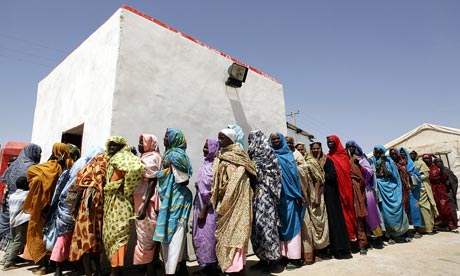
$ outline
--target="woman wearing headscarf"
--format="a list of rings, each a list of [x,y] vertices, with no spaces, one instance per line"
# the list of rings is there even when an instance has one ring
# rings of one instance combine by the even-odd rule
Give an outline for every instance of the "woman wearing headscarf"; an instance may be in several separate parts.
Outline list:
[[[322,147],[320,142],[315,142],[310,144],[310,151],[314,158],[318,160],[318,161],[325,171],[325,181],[324,196],[328,218],[329,235],[330,245],[326,252],[322,252],[326,258],[330,258],[332,254],[336,259],[345,259],[352,258],[350,251],[350,243],[342,210],[337,180],[337,176],[333,161],[325,155],[323,154]]]
[[[179,273],[186,275],[188,274],[186,266],[182,259],[185,245],[186,235],[186,228],[189,216],[193,198],[191,192],[187,186],[192,173],[192,168],[190,160],[186,153],[187,144],[184,134],[180,130],[172,128],[168,128],[164,137],[164,145],[166,149],[163,159],[162,168],[157,174],[159,182],[158,192],[160,196],[161,202],[160,210],[157,219],[157,223],[153,239],[155,241],[161,242],[166,275],[174,275],[178,264],[180,261]]]
[[[305,212],[304,198],[302,192],[300,178],[295,159],[291,149],[289,147],[283,134],[279,133],[272,133],[270,137],[271,146],[274,150],[282,171],[281,185],[282,184],[280,203],[278,207],[281,223],[280,236],[282,256],[287,260],[287,269],[294,269],[301,266],[301,249],[302,245],[301,238],[301,227]]]
[[[253,163],[246,152],[236,143],[236,132],[231,129],[223,129],[218,134],[218,138],[220,149],[216,156],[213,166],[213,183],[211,199],[213,207],[218,214],[217,227],[215,234],[217,242],[216,245],[216,252],[218,261],[222,270],[225,274],[238,273],[243,270],[246,262],[246,255],[251,232],[252,218],[252,208],[253,192],[251,188],[251,178],[256,179],[256,171]]]
[[[27,179],[29,183],[30,190],[24,204],[24,211],[30,214],[30,218],[27,235],[27,249],[34,262],[39,265],[38,269],[33,273],[39,275],[45,275],[48,262],[49,252],[46,248],[43,238],[43,229],[48,211],[49,211],[51,201],[56,185],[58,179],[62,173],[73,165],[73,161],[70,157],[69,150],[66,144],[62,143],[54,143],[50,160],[45,163],[29,167],[27,174]]]
[[[380,216],[374,192],[375,188],[374,176],[374,172],[370,163],[362,149],[355,141],[350,140],[346,144],[346,148],[355,155],[357,159],[362,173],[364,178],[365,188],[365,195],[367,214],[366,219],[366,223],[367,231],[372,233],[378,239],[384,235],[380,226],[381,222]]]
[[[280,242],[278,229],[281,225],[278,210],[278,205],[280,200],[281,188],[281,169],[274,151],[268,143],[267,138],[261,130],[250,131],[248,138],[248,154],[252,161],[254,161],[257,174],[257,180],[254,186],[253,213],[253,220],[251,238],[252,247],[255,254],[260,260],[256,265],[251,267],[251,269],[260,269],[265,272],[269,272],[270,268],[274,268],[275,263],[281,256]]]
[[[0,182],[6,182],[5,193],[2,200],[2,205],[0,219],[0,244],[5,248],[0,248],[5,250],[9,242],[10,236],[10,220],[8,203],[9,195],[16,191],[16,181],[19,177],[26,176],[28,168],[33,165],[39,164],[42,150],[41,147],[35,144],[29,144],[22,149],[18,156],[16,160],[12,162],[0,178]]]
[[[130,232],[130,220],[133,216],[133,192],[140,182],[144,168],[138,157],[131,153],[131,149],[125,138],[118,136],[111,136],[106,143],[107,158],[108,162],[106,178],[106,184],[104,188],[104,205],[103,228],[103,242],[106,254],[111,263],[111,276],[120,275],[120,268],[124,266],[124,258],[126,253]]]
[[[76,145],[69,143],[67,143],[67,145],[69,149],[70,158],[75,162],[80,158],[81,154],[80,149]]]
[[[329,230],[327,212],[324,197],[324,193],[325,173],[323,168],[318,161],[311,153],[306,153],[305,158],[306,180],[305,192],[306,198],[306,206],[307,206],[303,222],[302,229],[303,257],[304,264],[310,265],[314,263],[316,258],[314,253],[325,248],[329,245]]]
[[[104,151],[104,149],[100,147],[93,148],[81,158],[76,161],[73,166],[62,173],[58,180],[52,201],[51,202],[44,229],[44,238],[47,249],[52,251],[50,260],[56,262],[56,268],[55,275],[62,275],[62,270],[61,263],[69,259],[71,241],[75,223],[72,217],[72,207],[71,202],[66,201],[69,190],[74,184],[78,173],[87,163],[91,161],[94,156]]]
[[[240,145],[243,150],[245,149],[244,142],[245,144],[245,140],[244,136],[245,136],[243,129],[238,125],[228,125],[228,128],[234,130],[236,134],[236,143]]]
[[[106,157],[107,153],[104,151],[95,156],[88,164],[78,171],[76,181],[77,196],[73,209],[73,216],[75,220],[75,225],[71,243],[69,261],[75,261],[82,260],[86,276],[91,276],[93,273],[91,266],[91,259],[96,269],[95,273],[100,275],[100,255],[102,251],[102,231],[104,208],[104,189],[106,182],[107,165],[108,163]]]
[[[212,169],[215,157],[219,149],[219,144],[217,139],[207,139],[203,147],[204,160],[199,170],[195,185],[196,193],[194,201],[193,223],[192,240],[198,264],[203,268],[193,275],[211,275],[217,273],[217,258],[215,249],[216,239],[214,235],[217,225],[217,214],[211,204],[211,192],[213,181],[213,174]]]
[[[409,200],[409,173],[408,173],[405,160],[402,159],[397,148],[390,148],[389,153],[389,155],[393,161],[394,161],[398,168],[398,173],[399,173],[402,184],[402,204],[405,212],[408,214],[410,198]]]
[[[325,257],[329,259],[332,253],[336,259],[345,259],[352,258],[350,251],[350,243],[340,201],[340,198],[337,180],[337,174],[332,160],[323,154],[322,147],[320,142],[314,142],[310,144],[310,151],[314,158],[318,160],[319,164],[323,167],[325,173],[324,196],[328,220],[330,247],[328,248],[330,252],[323,252]]]
[[[432,191],[429,178],[429,173],[430,169],[421,158],[418,158],[417,152],[413,151],[409,154],[411,158],[419,172],[421,177],[420,198],[419,203],[423,224],[420,230],[422,234],[433,234],[434,222],[434,218],[438,216],[438,212]]]
[[[373,163],[375,164],[379,198],[381,199],[380,207],[386,231],[386,235],[390,238],[389,244],[393,244],[395,243],[394,239],[402,236],[408,231],[409,225],[407,217],[402,204],[402,185],[397,166],[392,159],[385,156],[386,148],[381,145],[375,145],[373,155]]]
[[[138,150],[141,155],[140,160],[144,167],[141,181],[138,186],[134,191],[133,195],[134,199],[134,209],[138,216],[135,222],[137,237],[137,242],[134,250],[133,263],[135,265],[147,264],[147,275],[150,276],[154,275],[154,257],[156,250],[156,243],[152,238],[154,234],[157,220],[157,212],[159,211],[160,201],[157,187],[157,174],[161,167],[162,160],[159,149],[157,136],[150,134],[141,134],[139,138]]]
[[[444,166],[443,162],[441,158],[437,158],[432,162],[442,170],[443,174],[447,177],[446,180],[446,188],[448,195],[449,200],[449,204],[451,205],[453,210],[458,210],[457,201],[456,194],[457,196],[458,183],[458,179],[451,169],[445,166]]]
[[[356,220],[356,224],[357,242],[352,242],[352,248],[354,247],[355,253],[359,246],[359,251],[361,255],[367,255],[367,244],[368,246],[367,236],[365,228],[365,219],[368,214],[366,206],[365,193],[365,181],[363,172],[360,167],[357,155],[355,155],[356,148],[352,144],[348,144],[346,149],[349,156],[350,168],[350,173],[352,184],[353,196],[354,208]]]
[[[341,201],[343,214],[344,216],[348,234],[351,242],[357,241],[357,223],[353,198],[353,188],[350,173],[351,175],[351,168],[349,156],[338,137],[333,135],[327,137],[327,145],[329,149],[328,157],[333,161],[337,174],[337,180]]]
[[[423,225],[420,208],[419,202],[420,198],[420,191],[422,179],[420,174],[418,170],[415,166],[408,153],[407,149],[402,147],[403,148],[399,148],[399,153],[402,161],[404,161],[407,172],[409,174],[408,178],[409,188],[409,204],[407,213],[409,221],[414,227],[415,233],[414,238],[420,238],[421,236],[419,228]]]
[[[448,203],[449,199],[448,198],[445,183],[448,176],[444,175],[441,169],[433,163],[433,157],[429,154],[423,155],[423,160],[429,168],[429,177],[433,194],[439,214],[436,220],[436,224],[440,227],[446,227],[450,231],[457,230],[457,220],[456,213]]]

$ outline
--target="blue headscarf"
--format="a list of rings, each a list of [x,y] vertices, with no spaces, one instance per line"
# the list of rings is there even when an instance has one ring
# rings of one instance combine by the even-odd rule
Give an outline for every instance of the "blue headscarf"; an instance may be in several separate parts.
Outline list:
[[[273,133],[270,137],[270,144],[275,149],[275,153],[281,166],[282,174],[281,182],[282,186],[280,204],[278,207],[280,218],[282,225],[280,229],[280,240],[285,241],[289,241],[299,233],[301,226],[301,222],[303,220],[305,209],[304,205],[295,203],[295,199],[302,199],[300,176],[299,175],[295,159],[292,151],[288,146],[285,138],[283,134],[277,133],[281,141],[281,146],[276,150],[271,143],[271,137]]]
[[[41,147],[35,144],[31,143],[23,148],[19,154],[17,159],[13,162],[11,164],[4,173],[0,180],[1,182],[6,181],[7,183],[8,190],[10,194],[16,192],[16,180],[22,176],[26,176],[27,171],[30,166],[38,164],[40,161],[42,151]]]
[[[365,155],[362,149],[354,140],[351,140],[346,142],[346,146],[351,145],[355,146],[356,147],[356,151],[355,154],[360,157],[365,156]]]

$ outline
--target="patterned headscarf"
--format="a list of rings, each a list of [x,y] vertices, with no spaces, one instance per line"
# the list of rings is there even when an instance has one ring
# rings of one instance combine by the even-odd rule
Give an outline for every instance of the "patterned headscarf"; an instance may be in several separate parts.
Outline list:
[[[18,157],[7,169],[4,173],[0,180],[2,182],[6,181],[9,192],[12,193],[16,191],[16,181],[20,176],[26,177],[27,169],[31,166],[39,163],[40,161],[42,151],[41,147],[35,144],[29,144],[23,148]]]
[[[186,139],[182,131],[174,128],[167,128],[168,140],[168,146],[164,155],[163,160],[165,161],[169,161],[180,171],[188,173],[189,177],[193,174],[191,163],[185,151],[187,147]],[[163,165],[167,164],[164,161]]]
[[[263,132],[259,130],[255,130],[250,132],[248,136],[248,155],[255,163],[258,181],[262,189],[267,189],[273,193],[278,199],[280,198],[281,188],[281,168],[279,164],[275,153],[273,149],[269,144],[266,137]]]
[[[109,152],[109,146],[110,142],[113,142],[119,144],[123,146],[120,150],[121,151],[130,151],[131,153],[131,149],[127,141],[124,137],[120,136],[112,136],[110,137],[109,137],[105,144],[105,148],[107,153]],[[110,159],[113,156],[109,156],[109,154],[106,154],[106,158]]]

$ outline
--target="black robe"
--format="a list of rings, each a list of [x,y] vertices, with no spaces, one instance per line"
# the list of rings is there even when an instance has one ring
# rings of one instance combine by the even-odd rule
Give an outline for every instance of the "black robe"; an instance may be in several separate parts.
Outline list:
[[[338,187],[336,171],[332,160],[327,157],[325,164],[324,163],[325,179],[324,198],[327,210],[329,227],[330,237],[330,246],[333,254],[342,254],[350,251],[350,243],[340,200],[340,197]]]

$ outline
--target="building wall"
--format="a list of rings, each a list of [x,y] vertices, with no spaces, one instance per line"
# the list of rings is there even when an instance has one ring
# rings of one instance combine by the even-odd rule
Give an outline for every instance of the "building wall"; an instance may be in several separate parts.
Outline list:
[[[110,133],[112,110],[112,102],[115,83],[120,31],[120,11],[117,11],[111,18],[87,39],[39,83],[38,88],[32,135],[31,141],[41,146],[43,151],[41,160],[45,162],[50,155],[53,143],[61,141],[62,132],[84,123],[84,132],[82,144],[82,152],[87,150],[93,145],[103,145]]]
[[[122,10],[122,18],[120,44],[114,100],[111,134],[125,135],[132,145],[137,145],[139,133],[153,133],[161,140],[167,127],[179,128],[186,134],[188,146],[187,151],[191,158],[196,173],[203,160],[202,149],[206,138],[217,138],[217,132],[230,124],[239,124],[248,136],[249,130],[260,129],[267,133],[278,131],[286,133],[286,122],[283,89],[279,82],[250,69],[246,81],[241,88],[234,88],[224,85],[228,77],[227,69],[233,62],[230,58],[158,23],[129,10]]]

